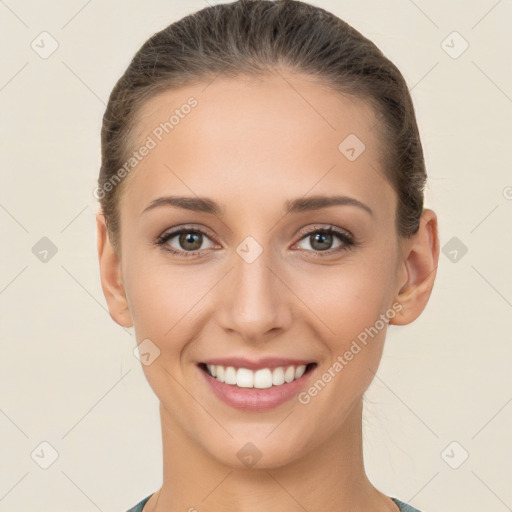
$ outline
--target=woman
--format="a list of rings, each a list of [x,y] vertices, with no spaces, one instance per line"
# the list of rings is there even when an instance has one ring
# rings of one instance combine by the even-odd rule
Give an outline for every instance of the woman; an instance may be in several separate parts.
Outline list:
[[[102,286],[112,318],[123,327],[134,327],[144,373],[159,400],[163,447],[163,486],[132,508],[130,512],[267,510],[294,511],[417,511],[411,506],[376,489],[366,476],[362,451],[362,398],[378,369],[388,324],[403,325],[414,321],[425,308],[433,288],[439,253],[436,213],[422,206],[426,172],[413,105],[403,76],[372,42],[334,15],[306,3],[291,1],[242,1],[209,7],[174,23],[151,37],[140,49],[111,93],[102,128],[102,164],[97,193],[102,208],[97,217],[98,249]]]

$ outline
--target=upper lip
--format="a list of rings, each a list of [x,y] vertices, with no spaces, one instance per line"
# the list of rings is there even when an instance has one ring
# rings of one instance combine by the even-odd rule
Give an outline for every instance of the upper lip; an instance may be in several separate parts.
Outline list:
[[[213,358],[202,362],[207,365],[220,365],[226,367],[231,366],[237,368],[246,368],[252,370],[256,370],[264,368],[271,368],[306,365],[314,362],[315,361],[278,357],[264,357],[257,359],[251,359],[240,357],[225,357],[221,358]]]

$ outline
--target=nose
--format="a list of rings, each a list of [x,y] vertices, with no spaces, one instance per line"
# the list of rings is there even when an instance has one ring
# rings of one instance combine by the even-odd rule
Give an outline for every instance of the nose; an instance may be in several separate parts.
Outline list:
[[[246,341],[255,342],[267,340],[271,333],[285,332],[290,326],[292,321],[292,294],[283,282],[283,277],[279,271],[279,266],[273,261],[269,250],[265,249],[253,262],[247,261],[237,253],[233,253],[233,266],[223,283],[223,298],[217,312],[222,327],[225,331],[238,333]]]

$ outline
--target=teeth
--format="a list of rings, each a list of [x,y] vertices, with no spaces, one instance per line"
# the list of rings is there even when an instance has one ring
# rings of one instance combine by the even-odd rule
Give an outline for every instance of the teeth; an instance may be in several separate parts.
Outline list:
[[[267,368],[265,369],[261,369],[254,372],[254,382],[253,384],[255,388],[263,389],[271,387],[273,385],[272,378],[272,371]]]
[[[301,377],[304,373],[306,369],[306,367],[305,365],[301,365],[297,367],[295,371],[295,375],[294,378],[297,379]]]
[[[253,387],[254,380],[254,376],[253,372],[247,369],[243,368],[239,368],[236,373],[236,379],[234,383],[235,384],[240,387],[244,387],[249,388]]]
[[[232,366],[224,367],[220,365],[206,365],[210,375],[220,381],[230,385],[234,385],[243,388],[252,388],[263,389],[275,386],[279,386],[285,383],[289,383],[301,377],[305,373],[306,365],[280,367],[273,369],[265,368],[255,371],[245,368],[240,368],[236,369]]]
[[[284,384],[285,380],[285,373],[283,368],[281,367],[274,369],[272,373],[272,384],[275,385],[280,385]]]
[[[230,366],[225,369],[224,380],[225,384],[235,385],[237,384],[237,380],[235,368]]]
[[[295,368],[292,366],[288,366],[284,374],[284,378],[287,383],[291,382],[294,380],[295,374]]]

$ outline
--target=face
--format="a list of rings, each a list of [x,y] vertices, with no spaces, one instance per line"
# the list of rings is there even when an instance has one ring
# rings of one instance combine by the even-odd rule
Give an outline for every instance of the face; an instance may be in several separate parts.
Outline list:
[[[394,225],[397,200],[395,192],[382,176],[375,114],[362,100],[342,96],[301,76],[291,74],[258,80],[217,78],[211,85],[200,84],[161,94],[143,105],[137,124],[135,148],[150,147],[124,185],[120,210],[121,270],[128,307],[138,343],[146,340],[152,362],[142,368],[169,422],[212,457],[232,466],[243,466],[236,453],[250,440],[264,456],[267,467],[289,463],[335,436],[370,384],[381,357],[388,319],[401,284],[400,249]],[[229,380],[238,377],[239,386],[221,382],[206,372],[204,362],[212,363],[211,371]],[[290,381],[305,363],[307,371],[296,380],[279,384],[281,366]],[[172,129],[161,127],[175,113]],[[244,388],[246,378],[262,388]],[[235,373],[238,367],[262,371]],[[346,197],[335,203],[320,198]]]

